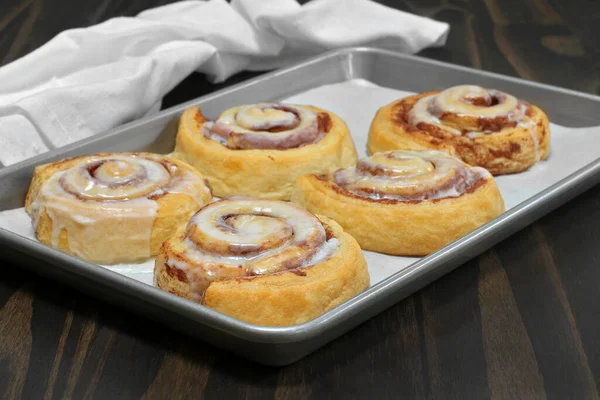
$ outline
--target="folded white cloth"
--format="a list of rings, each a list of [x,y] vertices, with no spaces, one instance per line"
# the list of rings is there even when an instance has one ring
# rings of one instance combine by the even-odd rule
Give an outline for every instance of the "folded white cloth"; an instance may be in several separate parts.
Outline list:
[[[32,53],[0,69],[0,163],[5,166],[105,131],[159,109],[162,97],[194,70],[208,74],[214,81],[221,81],[244,69],[260,70],[283,66],[329,49],[361,45],[371,45],[414,54],[425,47],[444,45],[449,28],[447,24],[391,9],[368,0],[316,0],[302,6],[294,0],[233,0],[231,5],[224,0],[184,1],[145,11],[133,18],[119,17],[91,27],[65,31]]]

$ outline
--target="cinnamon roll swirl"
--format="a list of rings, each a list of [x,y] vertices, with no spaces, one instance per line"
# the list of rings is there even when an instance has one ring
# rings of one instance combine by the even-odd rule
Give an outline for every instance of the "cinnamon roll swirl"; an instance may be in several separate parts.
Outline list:
[[[155,265],[156,284],[162,289],[250,323],[265,325],[293,325],[313,319],[365,289],[370,281],[364,258],[356,241],[329,218],[316,216],[294,204],[280,201],[254,199],[245,197],[232,197],[207,205],[191,218],[189,223],[163,244]]]
[[[465,85],[450,88],[440,92],[427,92],[401,99],[381,108],[376,115],[371,125],[367,147],[370,154],[392,150],[419,150],[434,149],[444,151],[457,156],[471,165],[484,167],[494,175],[498,175],[520,172],[529,168],[539,161],[547,158],[550,145],[550,134],[548,118],[544,112],[537,107],[513,96],[500,91],[472,85]]]
[[[309,173],[328,173],[340,168],[352,165],[357,161],[356,151],[346,124],[335,114],[315,107],[275,103],[261,103],[235,107],[225,111],[214,121],[209,121],[196,106],[187,109],[181,117],[174,156],[191,164],[208,178],[217,196],[245,195],[259,198],[288,200],[295,181],[299,176]]]
[[[457,158],[442,152],[430,150],[421,152],[409,151],[394,151],[376,154],[360,161],[355,167],[341,169],[330,175],[306,175],[298,179],[291,201],[303,206],[309,211],[331,217],[356,239],[363,249],[395,255],[420,256],[428,254],[459,238],[501,214],[504,210],[504,202],[491,174],[483,168],[469,166]]]
[[[67,159],[57,162],[36,167],[26,200],[26,211],[30,214],[36,236],[42,243],[90,261],[102,264],[110,264],[141,261],[157,254],[162,242],[168,238],[198,210],[212,199],[211,191],[204,178],[190,166],[180,161],[161,155],[146,153],[107,153]]]

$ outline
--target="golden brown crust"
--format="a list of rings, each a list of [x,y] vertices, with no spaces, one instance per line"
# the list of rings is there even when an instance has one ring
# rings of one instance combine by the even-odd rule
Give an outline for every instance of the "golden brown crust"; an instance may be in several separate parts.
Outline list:
[[[359,246],[353,238],[342,230],[338,224],[326,217],[318,216],[329,235],[339,239],[339,247],[330,258],[322,262],[308,267],[280,272],[274,274],[222,280],[210,283],[201,304],[223,313],[250,323],[269,326],[286,326],[298,324],[311,320],[349,299],[367,288],[370,280],[365,260]],[[164,244],[157,258],[155,266],[155,278],[159,288],[194,301],[185,272],[174,266],[168,266],[166,261],[177,257],[182,245],[182,235],[178,234]]]
[[[345,230],[355,238],[363,249],[394,255],[415,256],[423,256],[435,251],[466,234],[501,214],[504,210],[504,203],[493,178],[483,178],[475,185],[473,190],[458,197],[432,200],[402,202],[391,200],[376,201],[352,195],[329,180],[312,175],[306,175],[298,179],[292,200],[313,213],[325,215],[337,221]]]
[[[184,225],[195,212],[203,205],[211,201],[212,197],[209,190],[203,193],[201,199],[195,199],[184,193],[168,193],[154,199],[158,207],[150,236],[150,255],[155,256],[163,242],[172,235],[180,226]],[[82,253],[77,255],[87,260],[104,264],[110,264],[120,262],[132,262],[144,260],[147,256],[135,254],[135,247],[126,236],[112,225],[117,222],[108,217],[103,224],[102,228],[106,233],[107,246],[111,248],[112,254],[105,254],[101,256],[85,256],[97,253],[94,248],[98,244],[92,243],[83,243],[84,247],[79,249]],[[50,177],[56,173],[67,170],[88,156],[83,156],[72,158],[64,159],[57,162],[36,166],[26,198],[25,205],[26,211],[31,215],[31,207],[33,202],[39,194],[41,187]],[[62,228],[58,236],[57,245],[53,247],[53,219],[47,211],[41,210],[35,232],[38,241],[67,253],[74,254],[68,239],[67,229]],[[182,169],[192,173],[203,179],[201,174],[185,162],[161,155],[166,160]],[[94,202],[79,201],[76,207],[83,209],[93,206]],[[158,156],[154,154],[144,153],[116,153],[122,155],[132,154]],[[108,156],[115,153],[100,153],[93,156]],[[120,259],[112,259],[116,256]]]
[[[429,149],[440,150],[459,157],[470,165],[484,167],[494,175],[506,174],[520,172],[529,168],[537,162],[536,147],[533,136],[538,139],[537,151],[541,160],[545,160],[548,156],[550,143],[550,134],[548,118],[542,110],[533,105],[528,105],[527,115],[534,123],[530,129],[508,122],[504,116],[489,120],[469,121],[484,124],[485,129],[495,132],[494,134],[484,135],[472,138],[452,134],[436,126],[422,123],[415,127],[408,123],[408,113],[421,98],[440,93],[436,92],[427,92],[404,98],[380,108],[371,124],[367,147],[369,154],[392,150],[425,150]],[[459,124],[450,116],[445,116],[450,124]]]
[[[347,127],[343,120],[335,114],[315,107],[304,106],[314,111],[327,114],[329,118],[321,121],[322,127],[329,127],[329,131],[319,142],[291,149],[282,150],[270,149],[242,150],[230,149],[204,136],[201,131],[202,124],[208,121],[197,107],[188,108],[182,115],[173,156],[191,164],[208,178],[216,196],[221,197],[236,195],[244,195],[266,199],[289,200],[294,183],[298,176],[309,173],[328,173],[340,168],[352,165],[358,160],[356,150]]]

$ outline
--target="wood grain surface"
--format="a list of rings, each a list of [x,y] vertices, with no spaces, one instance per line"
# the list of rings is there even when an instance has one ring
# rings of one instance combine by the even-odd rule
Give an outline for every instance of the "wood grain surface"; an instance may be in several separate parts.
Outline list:
[[[153,399],[203,398],[232,399],[364,398],[505,399],[597,399],[600,376],[600,347],[597,342],[600,327],[600,187],[596,187],[446,276],[301,361],[283,368],[262,367],[57,283],[34,275],[4,257],[0,263],[0,397],[31,399],[95,398],[102,399],[140,398]],[[600,90],[600,5],[597,0],[382,0],[382,4],[449,22],[453,27],[446,47],[422,52],[428,57],[597,94]],[[0,0],[0,64],[5,64],[30,52],[64,29],[91,25],[121,14],[128,16],[166,1],[144,0]],[[173,105],[256,75],[243,72],[223,84],[211,85],[201,75],[192,75],[166,97],[165,106]]]

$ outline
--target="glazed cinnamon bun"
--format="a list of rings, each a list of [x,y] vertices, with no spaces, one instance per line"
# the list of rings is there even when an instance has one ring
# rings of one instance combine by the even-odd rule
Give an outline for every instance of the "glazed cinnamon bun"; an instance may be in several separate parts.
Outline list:
[[[31,217],[36,236],[40,242],[92,262],[110,264],[141,261],[157,254],[162,242],[168,238],[198,210],[212,199],[211,191],[202,175],[185,163],[165,156],[147,153],[107,153],[67,159],[57,162],[36,167],[26,199],[25,207]]]
[[[188,108],[181,117],[174,156],[191,164],[209,179],[216,196],[246,195],[258,198],[288,200],[295,181],[299,176],[309,173],[326,173],[354,164],[357,160],[356,151],[347,127],[341,118],[333,113],[315,107],[275,103],[261,103],[231,108],[222,113],[216,121],[209,121],[197,107]]]
[[[418,150],[435,149],[456,155],[469,164],[486,168],[494,175],[498,175],[520,172],[529,168],[539,161],[547,158],[550,145],[550,132],[548,118],[542,110],[535,106],[506,93],[473,85],[465,85],[450,88],[440,92],[427,92],[401,99],[381,108],[376,115],[371,125],[367,147],[370,154],[392,150]]]
[[[298,324],[313,319],[365,289],[370,281],[364,257],[356,241],[335,222],[326,217],[316,216],[292,203],[243,197],[232,197],[207,205],[191,218],[190,222],[163,244],[155,265],[155,278],[158,286],[162,289],[250,323],[273,326]]]
[[[341,169],[330,175],[306,175],[299,178],[291,200],[312,212],[328,216],[336,221],[355,238],[363,249],[394,255],[413,256],[427,255],[466,234],[501,214],[504,210],[504,203],[492,175],[483,168],[469,166],[457,158],[442,152],[430,150],[421,152],[407,151],[394,151],[376,154],[360,161],[355,167]]]

